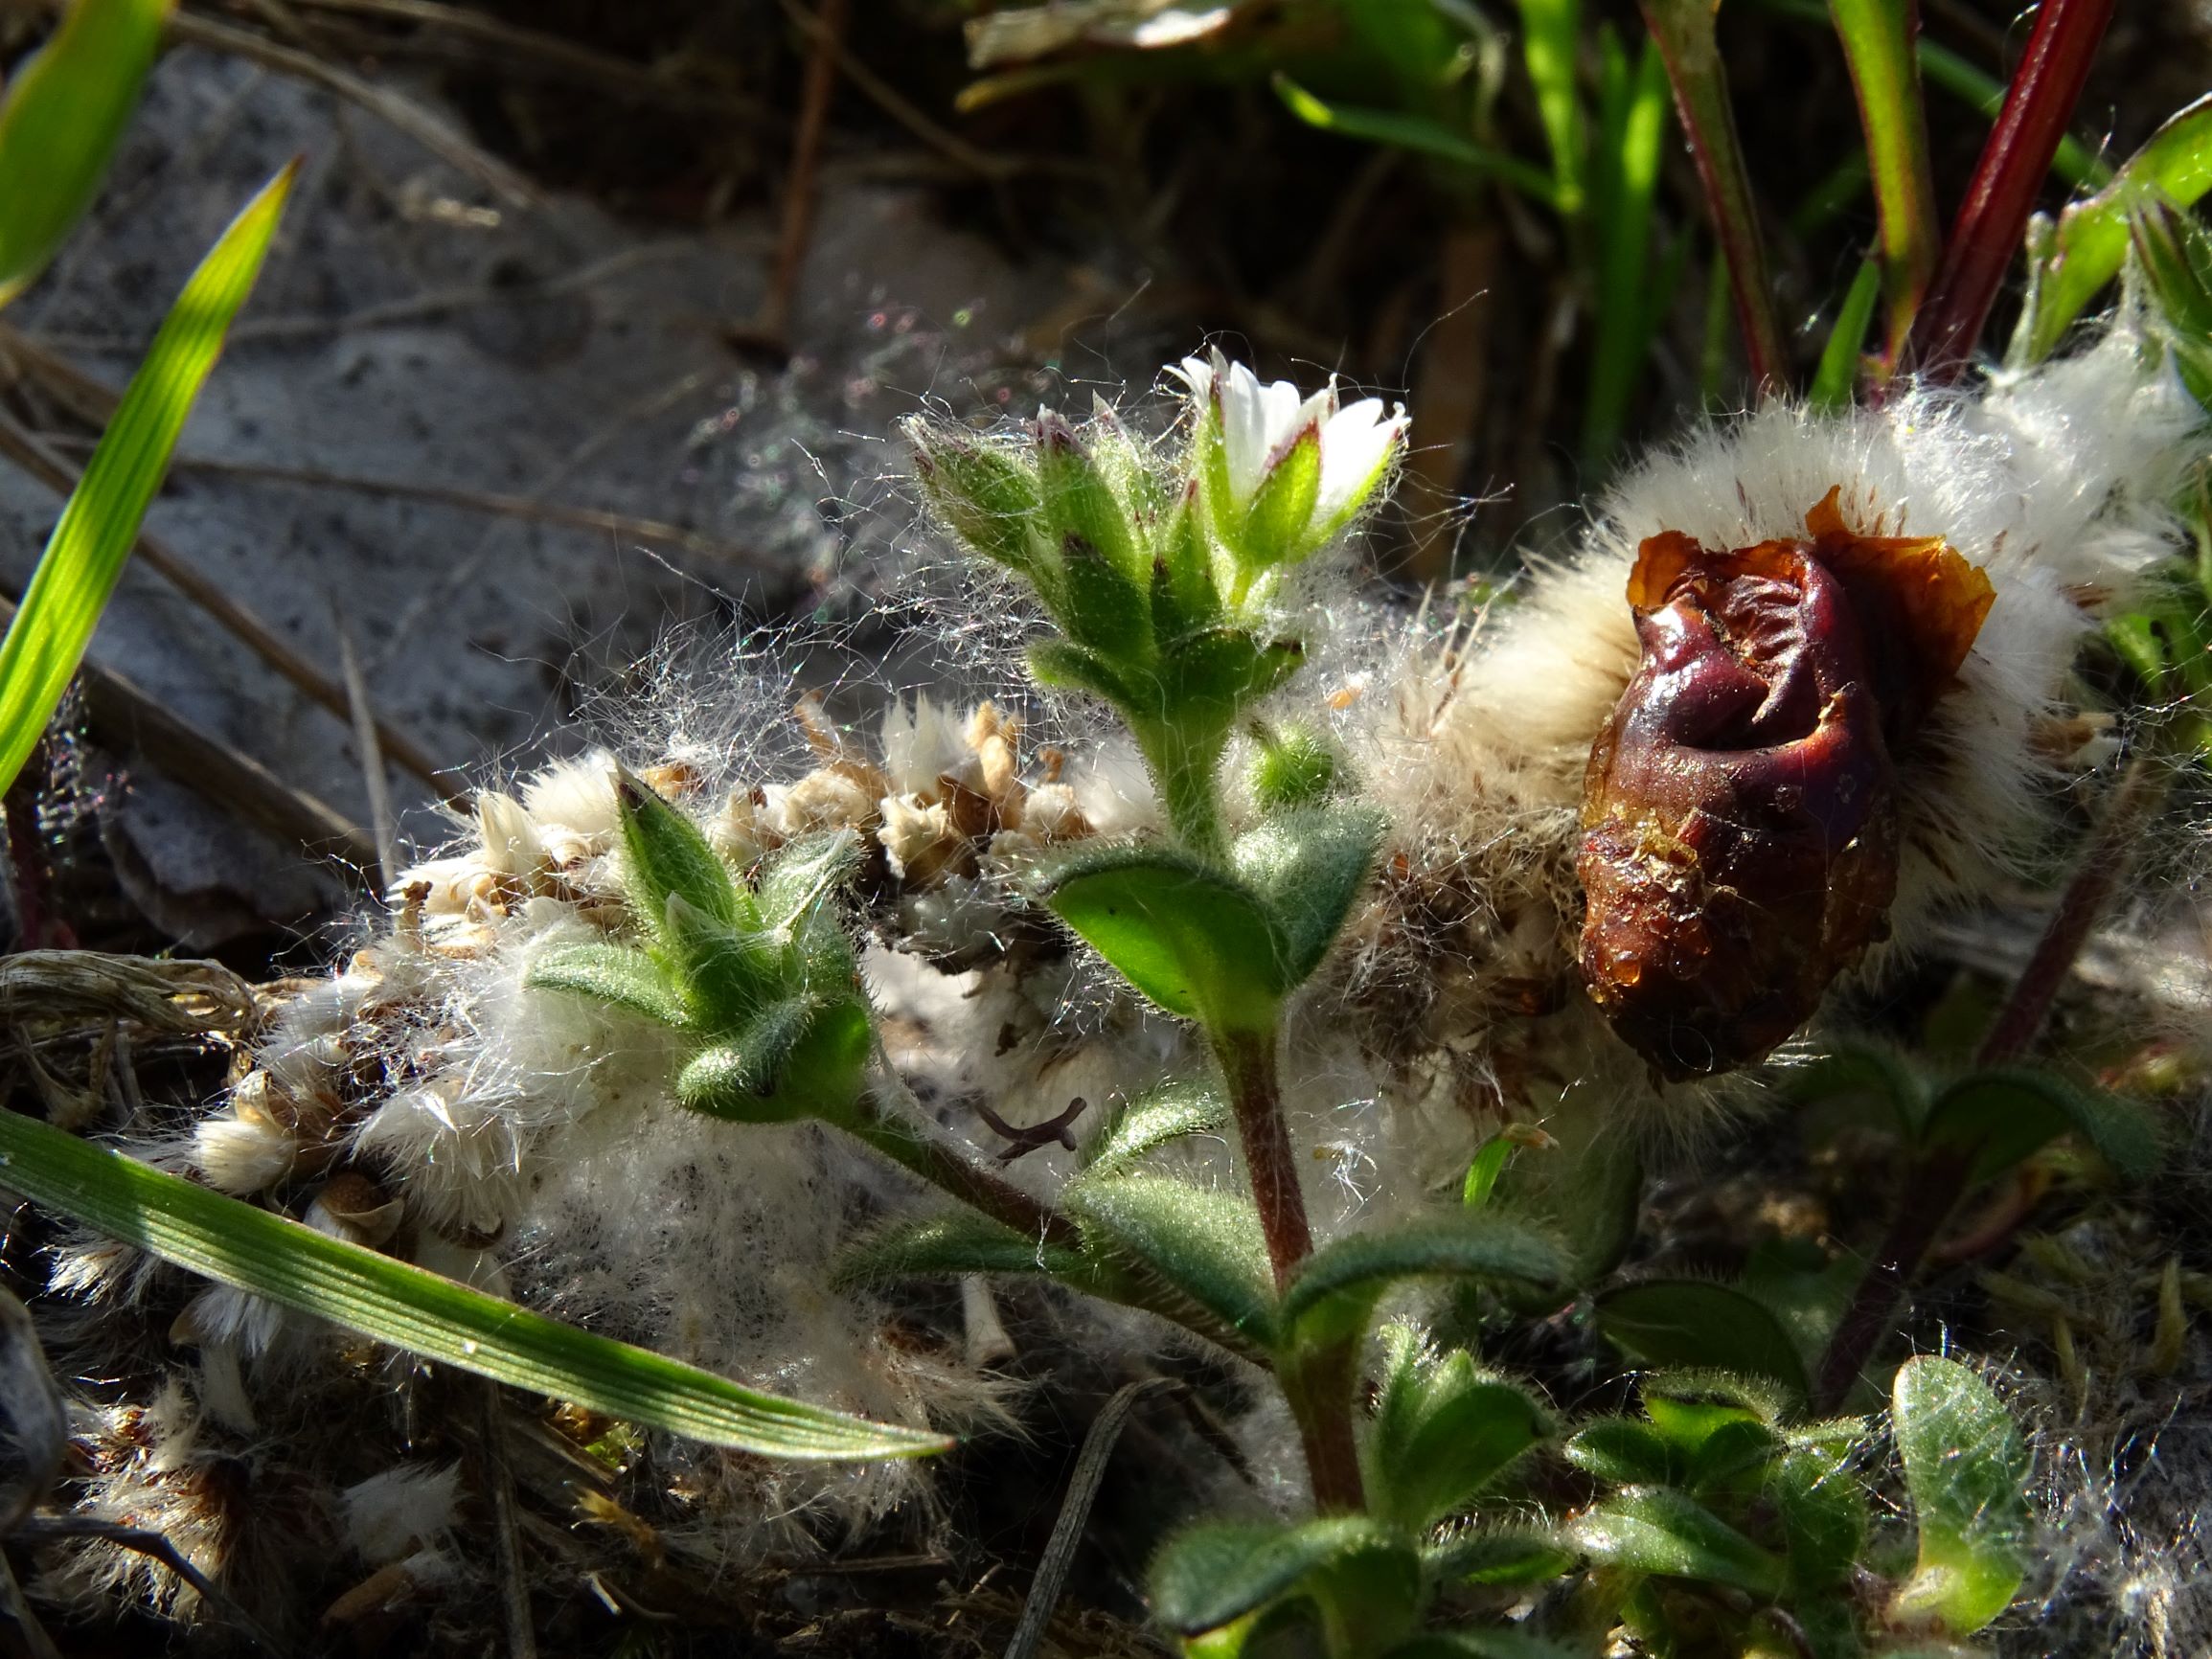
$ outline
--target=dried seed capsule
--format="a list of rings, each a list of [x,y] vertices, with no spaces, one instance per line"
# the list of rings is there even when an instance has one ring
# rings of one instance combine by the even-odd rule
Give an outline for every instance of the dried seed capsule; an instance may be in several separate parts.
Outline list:
[[[1618,1034],[1670,1079],[1721,1073],[1763,1057],[1806,1020],[1836,975],[1884,933],[1898,871],[1897,760],[1970,649],[1994,595],[1987,579],[1940,540],[1859,536],[1844,527],[1834,489],[1807,515],[1808,537],[1715,552],[1671,531],[1643,541],[1629,587],[1644,656],[1589,758],[1578,870],[1588,900],[1580,951],[1585,984]]]

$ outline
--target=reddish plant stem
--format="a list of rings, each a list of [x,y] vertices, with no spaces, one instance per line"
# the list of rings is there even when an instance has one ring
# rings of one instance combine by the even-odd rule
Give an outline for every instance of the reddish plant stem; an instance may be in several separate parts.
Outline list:
[[[1295,1151],[1282,1112],[1277,1057],[1278,1032],[1218,1034],[1215,1047],[1226,1077],[1277,1293],[1285,1292],[1312,1250],[1311,1233],[1299,1182]],[[1357,1356],[1355,1343],[1340,1343],[1302,1352],[1288,1347],[1278,1359],[1279,1377],[1300,1432],[1316,1508],[1323,1512],[1355,1512],[1365,1507],[1350,1403]]]
[[[2004,1064],[2023,1055],[2040,1032],[2059,990],[2130,861],[2135,840],[2164,794],[2162,777],[2146,757],[2131,762],[2096,832],[1975,1058],[1983,1066]],[[1817,1414],[1835,1411],[1890,1334],[1905,1289],[1966,1192],[1973,1166],[1971,1151],[1931,1150],[1914,1162],[1892,1222],[1823,1354],[1814,1378],[1811,1407]]]
[[[1226,1076],[1278,1295],[1286,1291],[1303,1261],[1312,1253],[1311,1236],[1299,1181],[1294,1148],[1281,1111],[1275,1034],[1231,1034],[1219,1040],[1218,1051]]]
[[[1789,356],[1773,306],[1771,279],[1715,34],[1715,7],[1706,0],[1640,0],[1640,9],[1664,63],[1727,270],[1747,367],[1756,388],[1778,391],[1788,383]]]
[[[2018,249],[2039,191],[2068,126],[2113,8],[2113,0],[2043,0],[2031,36],[1961,204],[1927,299],[1912,327],[1908,355],[1911,365],[1941,380],[1954,377],[1971,356],[2003,280]]]
[[[2076,874],[2062,896],[2029,961],[1976,1055],[1978,1065],[2006,1064],[2025,1052],[2035,1039],[2086,941],[2130,864],[2137,838],[2164,795],[2164,778],[2146,756],[2131,761]]]

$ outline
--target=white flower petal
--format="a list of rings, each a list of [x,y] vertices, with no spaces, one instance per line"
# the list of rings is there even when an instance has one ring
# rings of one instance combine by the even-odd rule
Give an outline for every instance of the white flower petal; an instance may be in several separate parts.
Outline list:
[[[1225,378],[1216,380],[1231,494],[1239,506],[1249,502],[1260,484],[1270,448],[1263,386],[1247,367],[1240,363],[1229,366]]]
[[[1380,399],[1365,398],[1341,409],[1330,419],[1321,436],[1322,473],[1313,522],[1326,528],[1355,511],[1402,439],[1408,421],[1402,406],[1385,419]]]

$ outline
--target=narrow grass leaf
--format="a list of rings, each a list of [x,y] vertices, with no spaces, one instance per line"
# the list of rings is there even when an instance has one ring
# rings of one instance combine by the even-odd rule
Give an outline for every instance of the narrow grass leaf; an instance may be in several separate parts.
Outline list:
[[[1941,238],[1928,149],[1926,117],[1914,47],[1918,19],[1913,0],[1830,0],[1836,32],[1843,46],[1860,113],[1877,209],[1881,290],[1885,305],[1886,360],[1897,360],[1936,263]]]
[[[1559,207],[1559,193],[1552,178],[1528,163],[1503,151],[1478,144],[1432,119],[1399,112],[1348,106],[1326,102],[1278,71],[1273,78],[1274,88],[1288,111],[1309,125],[1343,136],[1409,150],[1499,180],[1547,206]]]
[[[34,280],[95,197],[120,136],[135,111],[173,0],[75,0],[47,44],[19,68],[0,104],[0,307]]]
[[[1654,200],[1667,129],[1667,79],[1657,47],[1649,41],[1633,68],[1609,30],[1605,36],[1593,219],[1598,241],[1598,299],[1590,377],[1582,442],[1585,465],[1600,469],[1617,447],[1663,311],[1649,299],[1653,284],[1652,237]]]
[[[1882,290],[1883,264],[1879,259],[1865,259],[1843,302],[1822,353],[1808,398],[1813,409],[1838,413],[1851,405],[1866,331]]]
[[[219,353],[228,327],[253,285],[297,170],[294,162],[253,198],[219,238],[171,308],[52,534],[20,606],[0,645],[0,789],[14,782],[78,667],[118,580],[195,398]]]
[[[1553,160],[1555,206],[1563,216],[1581,214],[1585,202],[1585,125],[1577,82],[1577,59],[1580,33],[1580,0],[1520,0],[1524,59]]]
[[[911,1457],[947,1450],[951,1442],[935,1434],[863,1420],[759,1392],[675,1360],[581,1330],[367,1249],[349,1244],[11,1111],[0,1111],[0,1186],[183,1268],[429,1359],[643,1425],[774,1458],[813,1461]]]

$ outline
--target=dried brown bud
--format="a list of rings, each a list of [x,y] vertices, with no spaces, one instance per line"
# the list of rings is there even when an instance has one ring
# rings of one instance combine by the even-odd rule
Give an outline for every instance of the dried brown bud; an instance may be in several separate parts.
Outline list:
[[[1585,984],[1618,1034],[1670,1079],[1721,1073],[1761,1058],[1807,1019],[1835,977],[1883,933],[1897,880],[1899,830],[1893,761],[1955,675],[1995,596],[1986,577],[1938,538],[1861,537],[1844,527],[1835,489],[1807,515],[1808,536],[1716,553],[1673,531],[1644,540],[1629,586],[1644,657],[1589,758],[1578,869],[1588,901],[1580,952]]]

